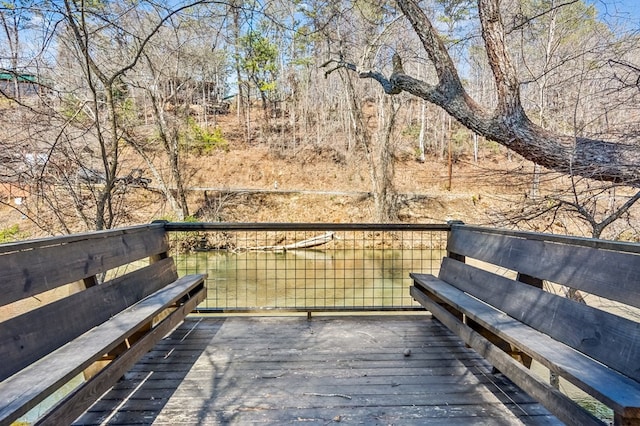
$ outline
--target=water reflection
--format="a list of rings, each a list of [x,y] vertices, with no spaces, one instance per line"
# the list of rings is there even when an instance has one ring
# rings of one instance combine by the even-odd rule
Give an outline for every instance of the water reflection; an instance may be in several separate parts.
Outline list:
[[[236,253],[227,251],[211,251],[190,254],[178,259],[180,273],[209,273],[207,299],[203,307],[217,309],[267,309],[404,308],[417,306],[409,294],[410,279],[409,272],[436,273],[443,251],[433,250],[363,249],[321,250],[302,249],[277,252],[273,251],[249,251]]]

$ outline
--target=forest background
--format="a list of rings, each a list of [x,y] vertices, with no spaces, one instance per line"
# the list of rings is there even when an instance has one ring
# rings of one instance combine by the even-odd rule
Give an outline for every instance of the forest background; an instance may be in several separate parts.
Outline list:
[[[615,0],[601,0],[597,5],[581,0],[436,0],[391,2],[367,0],[296,0],[160,2],[146,1],[25,1],[2,2],[0,9],[0,235],[1,241],[146,223],[156,219],[261,222],[440,222],[454,218],[470,223],[638,241],[639,131],[640,47],[637,21],[617,11]],[[593,151],[588,162],[552,161],[554,147],[519,144],[528,137],[503,138],[482,126],[483,108],[501,110],[512,89],[534,127],[522,127],[533,141],[563,135],[563,144],[577,147],[586,140]],[[450,64],[456,71],[464,101],[473,98],[474,121],[456,113],[457,99],[434,100],[428,84],[443,84]],[[490,39],[488,10],[497,5],[503,36],[500,44],[508,53],[503,76]],[[608,149],[631,152],[631,160],[610,160]],[[437,32],[443,49],[427,47],[429,36]],[[522,125],[505,118],[506,128]],[[610,161],[614,173],[603,170]]]

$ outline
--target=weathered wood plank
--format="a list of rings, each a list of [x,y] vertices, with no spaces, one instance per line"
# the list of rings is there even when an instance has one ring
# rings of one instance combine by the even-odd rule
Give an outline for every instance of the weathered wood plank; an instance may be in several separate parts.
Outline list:
[[[166,251],[168,246],[164,230],[160,227],[145,228],[132,228],[127,232],[105,232],[98,241],[94,237],[78,240],[74,239],[72,243],[56,243],[57,239],[49,239],[47,245],[38,248],[0,254],[0,305],[4,305],[95,275],[116,267]],[[19,244],[14,248],[20,248]]]
[[[392,367],[373,366],[370,368],[351,368],[347,367],[340,369],[327,367],[322,369],[317,368],[311,369],[306,368],[291,369],[292,372],[305,372],[310,377],[323,377],[327,378],[336,377],[352,377],[365,376],[369,377],[380,376],[388,377],[390,381],[393,377],[416,376],[420,376],[421,374],[438,375],[456,375],[463,374],[470,367],[478,363],[479,359],[470,359],[468,362],[452,360],[448,360],[441,362],[438,366]],[[269,366],[265,366],[265,370],[251,369],[245,369],[238,366],[234,366],[235,371],[242,372],[268,378],[277,377],[281,375],[282,363]],[[170,372],[175,365],[170,364],[166,365],[158,365],[153,371],[160,372]],[[147,367],[135,365],[130,371],[135,372],[146,371]]]
[[[164,223],[153,223],[126,227],[110,229],[99,231],[91,231],[83,233],[78,233],[65,235],[54,237],[48,237],[0,244],[0,254],[15,252],[19,251],[36,249],[53,245],[67,244],[79,241],[90,240],[99,241],[109,236],[138,232],[151,229],[165,229]]]
[[[483,232],[477,229],[465,229],[465,227],[454,227],[450,234],[447,250],[500,266],[534,277],[550,281],[633,306],[640,307],[640,288],[637,284],[640,280],[640,254],[613,251],[541,240],[531,240],[513,235],[505,235]]]
[[[250,386],[246,388],[237,386],[233,389],[219,389],[219,395],[202,395],[196,399],[193,394],[180,397],[173,395],[168,402],[161,399],[128,399],[122,406],[122,410],[150,411],[158,408],[170,410],[176,406],[183,412],[210,412],[221,411],[241,406],[268,409],[275,407],[284,410],[300,407],[312,408],[375,407],[391,407],[407,405],[422,406],[454,406],[463,407],[469,405],[493,405],[502,407],[502,416],[507,417],[509,413],[500,401],[492,397],[487,393],[469,391],[462,393],[434,393],[386,395],[360,395],[340,394],[336,392],[316,392],[308,388],[288,391],[271,388]],[[175,424],[181,424],[178,420]]]
[[[464,387],[471,392],[476,392],[480,389],[492,389],[492,393],[502,402],[508,404],[533,404],[532,399],[510,382],[500,383],[497,388],[494,384],[500,380],[498,376],[491,374],[477,376],[469,373],[469,369],[459,374],[432,376],[425,374],[418,376],[405,376],[398,379],[381,376],[365,378],[335,378],[332,382],[325,377],[306,377],[302,380],[296,380],[291,377],[281,377],[277,379],[258,379],[243,377],[236,373],[227,378],[213,379],[206,377],[168,380],[165,375],[154,371],[150,377],[146,371],[138,380],[130,379],[131,375],[127,375],[128,380],[121,382],[111,391],[106,394],[91,410],[96,411],[108,410],[126,399],[168,399],[173,396],[188,398],[196,398],[201,395],[209,395],[234,385],[241,389],[246,389],[252,386],[272,386],[282,388],[300,386],[300,382],[304,382],[307,387],[304,391],[311,391],[323,394],[339,393],[353,396],[354,389],[361,389],[360,394],[390,393],[399,395],[424,393],[426,388],[430,393],[442,389],[446,393]]]
[[[505,418],[503,406],[489,404],[469,405],[460,406],[449,405],[439,406],[421,406],[369,407],[313,408],[297,407],[284,409],[242,406],[231,406],[224,410],[198,410],[168,409],[155,419],[154,424],[172,426],[176,424],[195,425],[235,424],[239,425],[254,424],[276,425],[281,424],[303,424],[307,425],[352,424],[377,425],[385,424],[420,425],[444,425],[449,426],[453,424],[468,425],[497,425],[512,426],[519,421],[513,417]],[[122,410],[110,419],[110,424],[125,425],[148,424],[148,419],[155,417],[155,410],[143,411],[128,411]],[[557,419],[553,418],[546,422],[543,415],[523,415],[520,419],[524,424],[547,425],[559,425]],[[107,418],[103,413],[97,412],[84,418],[84,425],[100,425]]]
[[[360,366],[374,366],[381,369],[386,365],[394,365],[407,347],[413,347],[413,344],[406,347],[395,347],[386,352],[377,353],[374,349],[369,353],[351,353],[343,349],[334,353],[324,352],[306,354],[299,350],[285,351],[271,350],[267,353],[253,352],[249,354],[236,355],[234,359],[247,363],[252,363],[260,367],[266,367],[273,363],[287,362],[296,365],[300,364],[300,368],[305,368],[305,364],[320,365],[324,364],[329,356],[339,356],[343,354],[349,358],[340,361],[340,365],[350,368],[356,368]],[[417,349],[412,351],[410,362],[419,361],[436,365],[440,362],[451,358],[452,353],[459,359],[479,359],[479,355],[464,348],[447,348],[448,350],[442,348],[437,353],[429,350]],[[140,365],[151,363],[155,365],[190,363],[194,356],[199,356],[196,350],[189,353],[178,351],[170,359],[166,358],[158,360],[154,359],[141,360]],[[229,355],[227,350],[220,350],[211,356],[210,360],[222,360]],[[238,349],[241,347],[237,346],[232,349]]]
[[[196,293],[183,305],[179,307],[167,317],[162,320],[158,325],[140,339],[122,355],[118,357],[97,375],[93,377],[91,381],[70,395],[66,397],[64,401],[40,419],[38,424],[42,426],[55,426],[63,424],[69,424],[94,403],[97,398],[114,385],[131,366],[143,355],[147,352],[161,339],[174,328],[205,299],[207,291],[203,288]]]
[[[0,365],[0,381],[11,375],[90,329],[102,323],[126,308],[177,279],[177,275],[172,258],[137,270],[100,285],[95,286],[4,322],[0,328],[0,357],[3,361]]]
[[[203,275],[183,277],[120,313],[101,325],[91,330],[53,352],[54,356],[46,357],[34,363],[0,383],[0,422],[15,420],[76,375],[147,323],[156,315],[179,300],[187,293],[202,285],[204,279]]]
[[[126,374],[126,380],[121,381],[78,420],[78,424],[98,424],[109,418],[109,424],[134,424],[143,418],[146,424],[286,423],[292,421],[307,421],[312,424],[329,421],[357,424],[421,424],[437,422],[471,424],[558,424],[556,420],[511,383],[491,374],[489,365],[428,315],[415,316],[347,317],[315,318],[309,322],[300,317],[272,318],[227,318],[211,340],[194,331],[195,343],[166,338]],[[404,356],[403,349],[412,348],[409,358]],[[186,344],[191,348],[181,355],[181,347]],[[449,360],[444,356],[449,349]]]
[[[551,370],[558,373],[574,384],[605,403],[616,411],[630,416],[637,415],[640,408],[640,390],[638,383],[594,361],[585,355],[501,312],[467,295],[455,287],[434,277],[414,275],[415,283],[421,283],[420,287],[411,287],[411,294],[431,311],[434,304],[422,293],[420,289],[435,293],[462,311],[469,317],[502,338],[518,347]],[[463,327],[453,324],[455,333],[467,333]],[[508,376],[524,389],[529,390],[520,381]],[[494,366],[509,375],[499,364]],[[477,352],[485,356],[482,350]],[[439,319],[443,315],[437,315]]]
[[[566,244],[575,246],[595,248],[602,250],[611,250],[621,252],[640,254],[640,244],[633,242],[605,240],[597,239],[589,237],[581,237],[565,235],[536,232],[505,229],[461,224],[452,224],[452,229],[463,228],[468,231],[481,232],[487,234],[511,236],[537,241],[549,241],[561,244]]]
[[[581,408],[566,396],[531,374],[527,368],[518,363],[512,358],[469,327],[461,322],[438,304],[434,302],[423,292],[418,287],[412,286],[411,291],[412,296],[428,309],[441,321],[490,362],[519,386],[539,401],[563,421],[572,425],[602,425],[603,423]],[[457,291],[459,292],[454,299],[459,299],[463,297],[490,309],[489,307],[466,295],[448,284],[440,282],[455,290],[455,291],[447,294],[446,299],[451,301],[450,297]],[[442,295],[441,288],[436,281],[431,281],[429,288],[438,287],[434,293]],[[453,302],[467,314],[466,302],[459,303]],[[497,327],[492,328],[487,327],[503,338],[504,333],[498,333]],[[511,323],[522,324],[511,319]]]
[[[640,323],[626,319],[576,301],[535,288],[454,260],[445,258],[441,267],[439,278],[463,291],[473,295],[526,324],[596,359],[606,365],[640,382],[640,339],[629,338],[633,336],[640,336]]]
[[[383,395],[419,395],[461,393],[461,388],[468,392],[473,392],[475,386],[485,386],[488,382],[481,382],[475,375],[462,381],[454,376],[425,376],[429,378],[414,384],[407,384],[402,381],[376,380],[380,383],[363,383],[349,379],[331,383],[325,378],[319,378],[315,377],[293,382],[283,377],[273,379],[247,378],[220,383],[211,383],[206,380],[194,381],[190,380],[180,384],[179,389],[168,387],[159,388],[150,386],[137,390],[132,398],[143,400],[151,400],[160,397],[190,398],[198,392],[211,394],[222,386],[235,386],[239,389],[247,389],[253,386],[261,391],[276,392],[289,392],[303,394],[311,389],[320,394],[339,394],[352,396]],[[131,396],[131,388],[120,387],[104,397],[104,401],[113,400],[123,400]]]

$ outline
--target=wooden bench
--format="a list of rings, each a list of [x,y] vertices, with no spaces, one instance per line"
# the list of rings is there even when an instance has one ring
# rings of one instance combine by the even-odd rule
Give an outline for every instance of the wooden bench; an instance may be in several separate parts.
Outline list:
[[[624,314],[626,308],[605,311],[589,304],[626,306],[637,313],[640,306],[640,245],[530,233],[495,230],[453,224],[447,242],[447,256],[443,260],[438,278],[431,275],[411,273],[414,283],[410,291],[414,298],[493,365],[567,424],[586,425],[600,422],[543,379],[527,368],[533,359],[614,410],[614,423],[622,425],[640,425],[640,324],[636,316]],[[571,294],[589,293],[585,303],[554,293],[568,288]]]
[[[0,425],[11,424],[71,380],[85,373],[87,379],[71,393],[56,404],[38,421],[42,424],[69,424],[117,381],[135,362],[176,326],[205,298],[204,275],[192,275],[178,278],[174,261],[167,255],[168,243],[163,224],[150,225],[36,240],[0,246],[0,361]]]

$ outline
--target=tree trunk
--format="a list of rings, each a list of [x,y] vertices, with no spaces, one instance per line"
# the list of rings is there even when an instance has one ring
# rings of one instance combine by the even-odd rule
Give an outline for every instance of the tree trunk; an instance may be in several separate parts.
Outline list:
[[[420,129],[418,145],[419,152],[418,159],[419,162],[424,163],[425,161],[425,143],[427,122],[426,109],[426,101],[421,101]]]
[[[390,96],[385,95],[379,100],[380,118],[378,125],[377,139],[375,149],[377,156],[375,160],[378,164],[375,169],[378,171],[378,189],[379,193],[376,208],[378,221],[383,222],[392,222],[398,220],[397,193],[393,184],[393,180],[395,173],[393,157],[395,151],[392,136],[399,107]]]
[[[474,156],[474,163],[478,164],[479,154],[479,138],[477,134],[475,133],[473,133],[473,142],[474,150],[473,148]]]
[[[397,220],[397,195],[393,185],[394,168],[393,155],[393,144],[391,138],[394,127],[398,109],[390,97],[383,95],[378,104],[378,130],[374,138],[368,128],[361,105],[358,101],[352,81],[349,75],[344,75],[344,80],[350,105],[349,109],[352,121],[356,142],[363,147],[368,166],[371,183],[376,220],[382,223]]]
[[[153,91],[154,85],[147,89],[151,101],[154,117],[154,123],[163,149],[169,163],[172,179],[176,189],[175,196],[160,174],[156,171],[154,174],[166,199],[169,203],[178,220],[184,220],[185,217],[189,216],[189,212],[184,184],[182,165],[180,159],[180,148],[178,130],[174,125],[170,126],[165,116],[164,102],[161,98],[161,94]],[[137,142],[135,137],[128,137],[128,141],[145,160],[151,169],[155,170],[151,160]],[[155,72],[152,62],[148,61],[150,71],[155,77]]]

